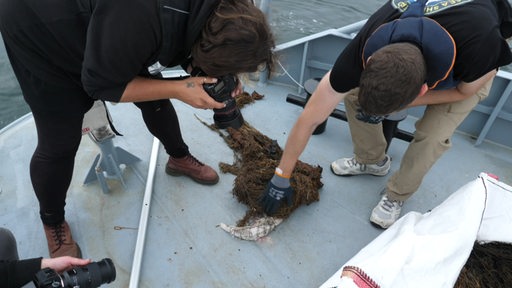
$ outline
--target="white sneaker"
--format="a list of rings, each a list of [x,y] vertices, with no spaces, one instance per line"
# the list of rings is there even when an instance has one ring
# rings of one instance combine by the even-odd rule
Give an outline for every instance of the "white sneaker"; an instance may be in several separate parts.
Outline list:
[[[386,155],[385,161],[382,165],[374,164],[363,164],[356,161],[355,157],[349,158],[342,158],[335,161],[331,163],[331,169],[334,174],[341,176],[355,175],[368,174],[378,176],[383,176],[387,175],[390,169],[391,165],[391,161],[390,156]]]
[[[400,217],[401,209],[403,205],[403,201],[394,200],[390,200],[385,193],[377,205],[373,210],[370,219],[371,222],[385,229],[389,227]]]

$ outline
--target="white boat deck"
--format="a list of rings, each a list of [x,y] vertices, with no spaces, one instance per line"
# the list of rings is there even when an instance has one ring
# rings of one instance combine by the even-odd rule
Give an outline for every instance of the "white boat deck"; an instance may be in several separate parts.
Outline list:
[[[320,201],[298,209],[266,237],[258,241],[245,241],[233,237],[218,227],[221,222],[233,225],[245,215],[246,207],[235,199],[231,193],[235,176],[220,173],[221,179],[215,186],[202,186],[185,177],[170,177],[163,171],[168,157],[161,146],[158,155],[151,200],[148,213],[147,228],[138,285],[133,287],[318,287],[323,283],[348,260],[382,231],[372,226],[368,220],[371,209],[376,205],[388,177],[361,176],[353,177],[339,177],[331,174],[329,163],[339,158],[352,155],[352,145],[347,123],[331,117],[323,134],[313,136],[301,158],[305,163],[323,166],[322,181],[324,185],[320,192]],[[98,261],[107,257],[113,259],[117,272],[117,279],[106,287],[129,287],[133,261],[149,166],[153,138],[146,129],[137,108],[132,103],[109,106],[116,127],[124,136],[114,138],[114,145],[125,149],[142,160],[133,166],[126,168],[123,174],[126,187],[116,180],[109,181],[109,191],[105,194],[98,182],[82,184],[100,148],[85,135],[77,156],[73,181],[67,197],[66,217],[85,257]],[[28,164],[36,142],[36,134],[32,117],[28,116],[0,132],[0,226],[9,228],[17,236],[20,258],[49,256],[38,212],[38,204],[29,180]],[[503,183],[512,183],[512,149],[486,141],[475,147],[475,139],[462,134],[453,136],[453,147],[434,166],[425,178],[419,190],[404,206],[403,215],[409,211],[425,212],[438,205],[461,186],[477,177],[480,172],[489,172],[498,175]],[[242,109],[245,120],[262,133],[276,140],[283,148],[289,131],[303,108],[286,102],[286,96],[294,91],[276,85],[260,86],[246,84],[246,91],[250,93],[254,90],[266,97]],[[180,102],[173,101],[181,122],[184,137],[194,156],[218,170],[218,162],[232,163],[233,154],[222,138],[198,121],[194,114],[211,123],[213,114],[212,110],[198,110]],[[400,160],[408,143],[394,138],[388,153],[393,158],[392,172],[398,169]],[[404,130],[412,131],[414,118],[410,117],[399,125]]]

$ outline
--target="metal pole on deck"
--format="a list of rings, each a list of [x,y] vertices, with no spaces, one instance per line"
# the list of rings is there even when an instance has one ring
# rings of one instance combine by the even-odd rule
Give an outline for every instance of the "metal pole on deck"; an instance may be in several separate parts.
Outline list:
[[[148,217],[153,188],[154,176],[156,168],[157,159],[160,141],[155,137],[153,140],[153,144],[152,148],[146,185],[143,201],[140,218],[136,245],[134,255],[132,266],[129,288],[138,288],[141,263],[142,259],[144,246]]]
[[[267,18],[268,20],[270,16],[270,4],[271,0],[261,0],[260,3],[259,8],[264,14]],[[268,73],[269,73],[267,68],[265,68],[265,70],[260,72],[259,76],[259,80],[258,85],[261,86],[266,86],[268,77]]]

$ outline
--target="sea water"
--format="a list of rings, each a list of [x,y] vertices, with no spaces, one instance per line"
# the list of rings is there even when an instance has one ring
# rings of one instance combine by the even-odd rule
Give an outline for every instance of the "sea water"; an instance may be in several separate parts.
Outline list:
[[[356,0],[312,0],[308,1],[300,0],[268,0],[270,4],[268,8],[269,21],[275,35],[278,44],[315,33],[330,28],[337,28],[365,19],[379,7],[385,1],[379,0],[368,0],[364,1]],[[29,109],[23,99],[22,94],[7,57],[3,41],[0,42],[0,129],[29,112]],[[255,1],[256,5],[260,5],[262,0]]]

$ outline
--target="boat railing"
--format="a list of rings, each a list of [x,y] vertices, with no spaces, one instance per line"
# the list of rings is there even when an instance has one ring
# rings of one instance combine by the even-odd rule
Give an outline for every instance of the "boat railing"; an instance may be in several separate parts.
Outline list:
[[[337,29],[330,29],[278,45],[275,49],[279,67],[276,68],[277,72],[270,76],[269,83],[289,86],[296,90],[296,94],[302,97],[306,96],[303,85],[308,79],[320,78],[331,69],[339,54],[354,37],[367,20],[365,20]],[[478,104],[458,128],[458,131],[468,134],[476,139],[474,144],[479,145],[486,140],[508,147],[512,147],[512,138],[509,132],[512,125],[512,79],[512,73],[500,68],[494,81],[488,97]],[[424,107],[416,107],[408,110],[408,114],[412,117],[420,118],[424,111]]]

